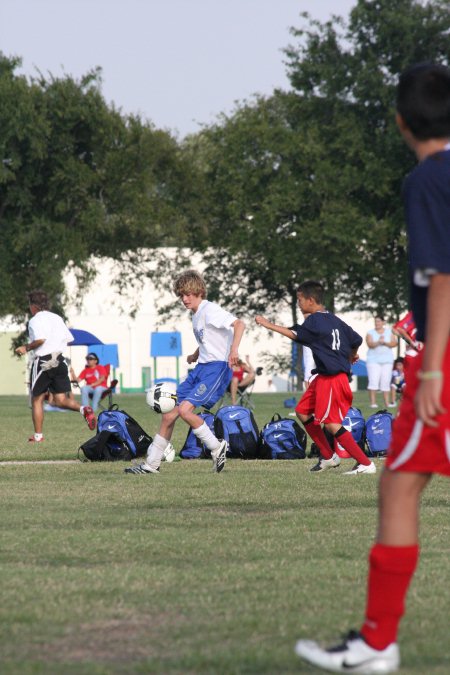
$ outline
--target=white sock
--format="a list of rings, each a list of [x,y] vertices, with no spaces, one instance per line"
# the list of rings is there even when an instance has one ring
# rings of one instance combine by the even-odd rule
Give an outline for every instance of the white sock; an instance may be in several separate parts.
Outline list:
[[[220,446],[220,442],[207,425],[204,421],[201,426],[197,428],[193,428],[193,432],[196,437],[212,452],[217,450]]]
[[[34,433],[34,437],[35,441],[38,441],[42,439],[43,438],[43,434],[41,433]]]
[[[153,439],[153,440],[148,449],[146,463],[155,469],[159,468],[166,448],[169,443],[169,441],[160,435],[156,434]]]

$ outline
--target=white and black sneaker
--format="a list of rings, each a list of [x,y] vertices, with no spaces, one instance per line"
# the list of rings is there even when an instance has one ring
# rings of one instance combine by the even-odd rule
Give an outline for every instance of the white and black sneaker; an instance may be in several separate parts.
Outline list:
[[[313,466],[310,470],[312,472],[320,472],[329,469],[338,467],[340,464],[340,457],[335,452],[331,459],[320,458],[317,464]]]
[[[213,472],[220,473],[223,469],[225,465],[226,459],[226,455],[228,447],[228,444],[226,440],[221,440],[220,446],[216,451],[212,451],[211,455],[213,462]]]
[[[159,469],[160,468],[156,469],[144,462],[125,469],[124,470],[125,473],[133,474],[137,475],[142,474],[159,474]]]
[[[366,675],[390,673],[397,671],[400,664],[400,655],[397,643],[392,643],[383,650],[376,650],[369,646],[358,632],[351,631],[343,643],[328,649],[321,648],[316,642],[308,640],[300,640],[296,643],[295,652],[300,658],[317,667],[332,672],[361,673]]]
[[[342,475],[348,475],[371,474],[376,474],[376,467],[373,461],[368,465],[357,463],[352,470],[346,472]]]

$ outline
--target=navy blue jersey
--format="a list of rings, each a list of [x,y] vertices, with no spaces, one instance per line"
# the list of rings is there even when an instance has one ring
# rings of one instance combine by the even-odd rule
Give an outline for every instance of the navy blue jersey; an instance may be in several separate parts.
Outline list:
[[[450,274],[450,149],[428,157],[418,165],[405,180],[403,193],[405,206],[409,245],[409,263],[411,307],[417,329],[417,340],[426,341],[425,330],[426,310],[429,280],[429,275],[435,273]]]
[[[340,373],[350,373],[351,365],[350,358],[353,350],[357,349],[362,344],[362,337],[353,330],[350,326],[333,314],[325,311],[312,313],[302,325],[296,325],[292,327],[298,342],[311,348],[317,368],[311,372],[327,375],[334,375]]]

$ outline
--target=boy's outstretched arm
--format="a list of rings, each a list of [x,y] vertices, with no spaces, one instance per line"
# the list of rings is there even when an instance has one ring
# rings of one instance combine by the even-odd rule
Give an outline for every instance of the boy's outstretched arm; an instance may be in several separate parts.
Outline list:
[[[430,426],[438,426],[436,416],[445,412],[441,400],[443,377],[442,366],[445,352],[450,335],[450,313],[448,309],[450,305],[450,275],[437,273],[431,277],[428,292],[425,353],[422,365],[422,380],[416,394],[415,405],[417,415],[424,423]]]
[[[233,337],[232,344],[230,349],[229,362],[230,367],[238,364],[239,358],[238,351],[242,336],[244,332],[245,328],[245,324],[241,319],[236,319],[232,325],[233,331]]]
[[[255,318],[255,322],[260,325],[267,329],[272,331],[277,332],[293,340],[297,339],[296,338],[296,334],[290,329],[270,322],[264,317],[258,314]]]

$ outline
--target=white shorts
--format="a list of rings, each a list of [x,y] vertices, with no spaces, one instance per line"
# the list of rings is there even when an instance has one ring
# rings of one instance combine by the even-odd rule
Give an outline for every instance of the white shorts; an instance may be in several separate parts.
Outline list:
[[[389,392],[391,387],[391,382],[393,366],[393,363],[386,363],[382,364],[374,363],[367,363],[368,381],[368,390],[380,391],[385,392]]]

